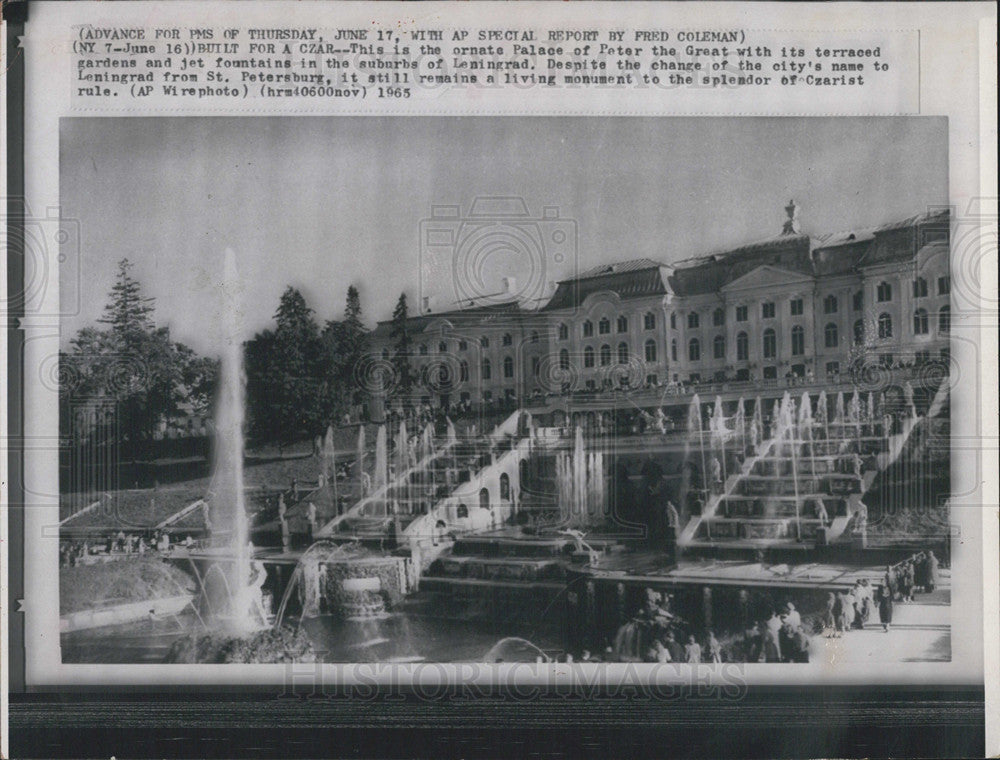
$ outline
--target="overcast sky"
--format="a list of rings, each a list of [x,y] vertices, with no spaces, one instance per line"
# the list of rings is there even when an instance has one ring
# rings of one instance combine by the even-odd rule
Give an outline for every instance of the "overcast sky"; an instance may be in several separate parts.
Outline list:
[[[799,203],[802,231],[819,234],[895,221],[947,202],[947,127],[944,119],[913,117],[875,118],[764,118],[399,117],[244,117],[236,118],[65,118],[61,130],[61,196],[64,216],[80,220],[83,312],[63,323],[63,342],[100,316],[119,260],[127,256],[147,293],[156,298],[156,322],[171,326],[173,337],[205,353],[215,354],[219,278],[224,250],[230,246],[237,254],[247,336],[269,325],[285,286],[300,287],[320,321],[341,317],[347,286],[358,286],[367,323],[388,318],[401,290],[416,302],[420,292],[420,224],[434,204],[460,204],[464,212],[476,196],[521,196],[534,216],[550,205],[577,224],[578,253],[548,257],[534,279],[556,280],[599,263],[647,256],[667,263],[778,234],[789,198]],[[505,273],[528,281],[521,259],[499,252],[485,272],[487,293]],[[443,274],[431,278],[435,311],[450,307],[457,297],[452,277]]]

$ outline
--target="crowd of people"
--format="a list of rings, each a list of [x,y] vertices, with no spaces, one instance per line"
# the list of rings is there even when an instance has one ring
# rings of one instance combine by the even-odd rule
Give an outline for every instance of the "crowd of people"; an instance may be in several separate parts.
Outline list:
[[[895,603],[913,603],[917,593],[932,593],[939,584],[939,561],[932,550],[925,550],[897,564],[888,566],[881,582],[875,587],[865,578],[857,580],[854,585],[839,592],[829,592],[823,620],[825,636],[837,638],[852,630],[863,630],[876,614],[884,632],[888,632],[891,628]]]
[[[733,652],[740,661],[766,663],[808,663],[810,655],[810,638],[799,612],[790,600],[780,611],[776,608],[771,610],[761,621],[744,633],[742,643],[733,646],[743,651]]]
[[[64,568],[87,563],[90,559],[142,555],[153,552],[168,553],[172,550],[171,537],[167,531],[157,530],[151,532],[127,532],[120,530],[116,533],[109,533],[102,539],[85,539],[60,542],[60,563]],[[197,542],[188,534],[180,544],[187,548],[193,548]]]

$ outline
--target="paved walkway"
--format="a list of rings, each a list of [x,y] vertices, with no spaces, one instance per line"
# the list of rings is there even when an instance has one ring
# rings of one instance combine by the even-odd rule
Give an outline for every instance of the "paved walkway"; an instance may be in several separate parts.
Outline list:
[[[813,636],[811,645],[812,661],[834,665],[840,663],[871,663],[875,666],[888,662],[951,661],[951,607],[943,604],[923,604],[918,601],[911,604],[896,603],[894,607],[893,622],[887,634],[877,620],[877,612],[865,629],[846,632],[842,638],[826,638],[821,635]]]

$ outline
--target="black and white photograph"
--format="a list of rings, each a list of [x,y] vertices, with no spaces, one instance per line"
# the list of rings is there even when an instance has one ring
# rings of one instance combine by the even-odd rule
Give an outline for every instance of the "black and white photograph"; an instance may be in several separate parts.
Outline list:
[[[240,116],[66,117],[59,121],[59,202],[79,233],[64,243],[80,267],[60,267],[59,357],[46,373],[59,387],[59,643],[63,664],[484,663],[629,663],[661,666],[777,666],[777,681],[821,683],[848,670],[861,680],[891,665],[950,663],[957,637],[973,635],[950,599],[966,579],[952,574],[952,558],[964,549],[954,534],[951,439],[952,321],[948,119],[941,117]]]

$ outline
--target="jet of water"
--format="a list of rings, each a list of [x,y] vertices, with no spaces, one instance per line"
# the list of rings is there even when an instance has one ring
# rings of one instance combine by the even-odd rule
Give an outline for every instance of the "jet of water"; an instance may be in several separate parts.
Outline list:
[[[236,266],[235,253],[227,248],[224,257],[224,269],[221,290],[222,310],[222,353],[219,380],[219,391],[215,419],[215,457],[211,490],[212,494],[214,543],[226,546],[233,556],[226,579],[231,599],[228,619],[231,627],[240,632],[254,629],[250,588],[251,559],[249,545],[249,528],[244,498],[243,470],[244,448],[244,397],[245,377],[243,365],[241,285]]]

